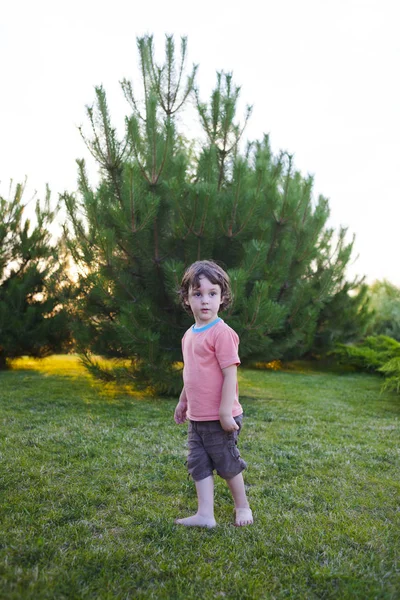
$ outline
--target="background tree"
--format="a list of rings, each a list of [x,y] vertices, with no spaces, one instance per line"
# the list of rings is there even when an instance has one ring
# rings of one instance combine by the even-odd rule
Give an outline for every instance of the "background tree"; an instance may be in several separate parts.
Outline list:
[[[96,87],[96,105],[87,109],[93,133],[91,138],[84,137],[87,146],[99,165],[101,180],[96,191],[91,188],[86,174],[84,161],[79,161],[79,197],[67,193],[63,196],[69,217],[69,225],[65,229],[68,246],[81,274],[76,292],[76,313],[75,330],[78,346],[89,369],[99,376],[112,377],[115,373],[147,383],[154,382],[164,388],[170,388],[177,372],[171,364],[181,359],[178,338],[189,321],[178,306],[175,289],[179,277],[167,259],[173,257],[176,243],[175,208],[169,197],[168,181],[180,186],[186,180],[188,165],[183,140],[176,134],[175,117],[192,89],[196,66],[183,82],[187,40],[182,39],[180,63],[176,66],[173,39],[169,36],[166,41],[166,63],[160,67],[154,63],[152,37],[138,39],[143,88],[143,102],[138,102],[133,93],[133,84],[125,79],[122,83],[123,91],[131,106],[132,114],[126,121],[126,135],[123,141],[118,141],[116,132],[111,123],[103,87]],[[100,367],[94,358],[97,354],[126,361],[125,366],[111,374]]]
[[[54,214],[50,209],[50,192],[48,188],[43,206],[37,200],[35,214],[36,224],[32,225],[29,219],[23,217],[26,205],[22,202],[24,186],[19,183],[13,191],[10,186],[10,199],[0,198],[0,369],[6,368],[9,359],[27,355],[35,357],[42,357],[63,350],[69,337],[66,312],[60,306],[60,286],[63,268],[59,258],[59,253],[51,241],[50,229],[54,219]]]
[[[88,367],[101,377],[124,376],[154,387],[159,391],[172,391],[181,380],[175,364],[181,360],[180,340],[190,321],[178,304],[177,289],[185,267],[199,258],[213,258],[227,268],[233,284],[234,303],[226,317],[241,337],[241,356],[243,360],[300,357],[313,346],[322,311],[339,292],[345,297],[344,273],[352,251],[352,242],[346,244],[344,228],[337,233],[325,226],[330,212],[327,199],[321,196],[314,202],[312,177],[304,177],[294,169],[292,156],[285,153],[274,156],[267,136],[241,150],[240,143],[251,108],[246,109],[244,126],[235,120],[240,89],[233,84],[231,74],[218,73],[216,86],[208,103],[202,102],[195,86],[196,66],[185,79],[186,39],[182,39],[180,60],[176,62],[173,37],[166,37],[166,61],[161,65],[155,64],[152,37],[138,39],[144,99],[139,101],[132,83],[125,80],[121,85],[133,112],[126,120],[126,134],[121,141],[111,123],[104,88],[96,87],[96,104],[87,109],[93,136],[83,138],[100,167],[100,182],[95,190],[90,186],[83,161],[78,161],[80,195],[63,194],[69,220],[65,231],[71,253],[81,272],[76,291],[77,304],[76,337]],[[193,90],[204,136],[200,151],[194,156],[178,131],[178,115]],[[104,370],[94,358],[96,354],[121,359],[115,369]]]

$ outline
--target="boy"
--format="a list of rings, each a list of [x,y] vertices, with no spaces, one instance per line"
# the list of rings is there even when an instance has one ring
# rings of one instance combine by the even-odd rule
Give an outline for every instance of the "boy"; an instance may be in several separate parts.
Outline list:
[[[235,508],[235,526],[251,525],[253,521],[252,512],[247,501],[242,473],[246,466],[237,449],[237,439],[242,423],[242,408],[238,400],[237,367],[240,363],[238,352],[239,337],[218,315],[219,310],[225,309],[232,302],[229,278],[223,269],[212,261],[197,261],[188,268],[182,280],[180,295],[184,308],[193,315],[195,323],[185,334],[182,340],[184,367],[183,376],[184,384],[174,415],[175,423],[182,424],[189,418],[188,439],[188,470],[195,482],[198,502],[198,509],[196,514],[187,518],[177,519],[175,523],[187,526],[215,527],[214,508],[214,488],[213,469],[226,480],[233,497]]]

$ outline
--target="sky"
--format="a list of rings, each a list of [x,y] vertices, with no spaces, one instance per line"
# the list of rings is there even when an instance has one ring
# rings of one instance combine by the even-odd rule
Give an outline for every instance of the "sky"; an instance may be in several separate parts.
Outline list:
[[[314,175],[314,195],[328,196],[331,212],[329,227],[348,227],[348,239],[355,235],[354,257],[347,276],[365,275],[367,282],[386,279],[400,287],[400,36],[398,32],[400,5],[397,0],[204,0],[200,3],[181,0],[128,1],[78,0],[2,0],[0,14],[0,192],[7,197],[11,178],[15,182],[27,180],[25,201],[34,195],[44,198],[45,184],[49,183],[55,203],[60,192],[76,190],[77,171],[76,158],[90,158],[77,128],[87,123],[85,106],[94,103],[94,86],[102,84],[106,90],[112,120],[122,132],[125,115],[130,113],[119,83],[124,77],[138,84],[136,38],[153,33],[157,56],[163,57],[165,34],[174,34],[178,49],[181,36],[188,36],[188,65],[199,64],[197,82],[202,98],[207,100],[215,82],[217,71],[233,72],[234,82],[242,87],[238,117],[243,115],[247,104],[253,105],[253,114],[247,128],[248,139],[259,139],[268,132],[274,153],[284,150],[294,155],[295,167],[304,174]]]

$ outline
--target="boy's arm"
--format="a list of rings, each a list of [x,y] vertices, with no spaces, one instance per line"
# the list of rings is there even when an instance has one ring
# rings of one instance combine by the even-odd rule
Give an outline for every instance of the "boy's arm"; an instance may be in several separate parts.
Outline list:
[[[174,415],[174,419],[177,424],[181,424],[185,422],[187,419],[187,399],[186,394],[184,386],[180,395],[179,401],[176,407]]]
[[[235,400],[237,380],[237,365],[231,365],[221,370],[224,378],[222,389],[221,401],[219,410],[220,422],[222,427],[225,431],[230,432],[239,429],[239,428],[232,415],[232,408]]]

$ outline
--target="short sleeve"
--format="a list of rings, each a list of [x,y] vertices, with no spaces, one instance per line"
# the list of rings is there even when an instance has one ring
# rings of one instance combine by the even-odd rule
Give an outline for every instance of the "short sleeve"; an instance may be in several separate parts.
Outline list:
[[[239,342],[239,338],[235,331],[226,325],[217,332],[214,344],[215,344],[215,354],[221,369],[234,365],[238,366],[240,364],[240,360],[238,352]]]

